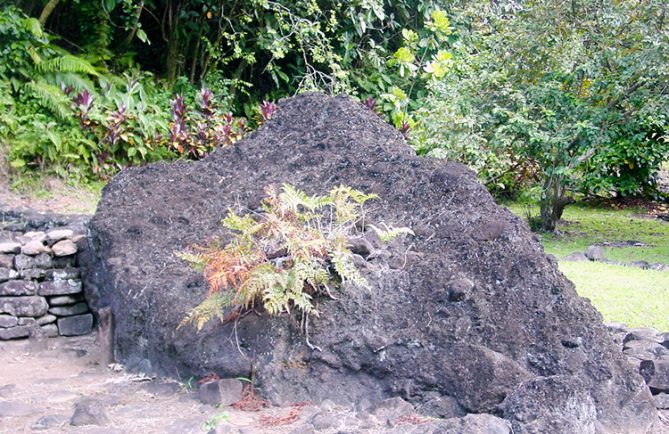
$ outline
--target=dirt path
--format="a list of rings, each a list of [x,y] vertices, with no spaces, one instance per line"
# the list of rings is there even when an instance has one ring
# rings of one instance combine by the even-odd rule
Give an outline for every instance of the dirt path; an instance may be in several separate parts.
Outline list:
[[[99,195],[93,191],[80,188],[75,188],[68,186],[60,180],[54,179],[48,179],[44,181],[38,192],[23,193],[14,191],[9,188],[5,180],[0,177],[0,209],[6,208],[7,209],[17,210],[28,209],[40,212],[50,212],[64,214],[90,214],[94,213],[99,199]]]
[[[0,342],[0,434],[41,432],[46,433],[164,433],[169,434],[206,433],[220,421],[228,428],[220,432],[263,433],[289,433],[312,412],[307,411],[293,423],[280,427],[263,427],[260,421],[263,416],[276,417],[286,416],[288,408],[272,408],[257,412],[243,412],[230,408],[220,409],[198,402],[197,393],[175,382],[157,380],[100,367],[98,363],[99,354],[94,335],[75,338],[56,338],[39,341],[29,340]],[[70,422],[76,402],[83,398],[92,398],[100,402],[109,420],[107,426],[71,426]]]

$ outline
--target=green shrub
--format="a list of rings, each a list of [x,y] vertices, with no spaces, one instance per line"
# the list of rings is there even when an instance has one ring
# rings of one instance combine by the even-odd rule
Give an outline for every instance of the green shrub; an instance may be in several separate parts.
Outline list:
[[[634,125],[632,130],[621,131],[605,146],[599,147],[590,159],[585,162],[581,168],[582,177],[578,186],[583,193],[603,196],[644,196],[651,197],[656,194],[657,175],[663,162],[669,158],[669,139],[664,131],[668,128],[669,122],[666,118],[668,114],[658,113],[654,118]]]

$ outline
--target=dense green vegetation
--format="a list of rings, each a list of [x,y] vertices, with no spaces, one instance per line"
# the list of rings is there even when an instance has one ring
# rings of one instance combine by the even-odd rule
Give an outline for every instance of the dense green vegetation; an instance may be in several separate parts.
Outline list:
[[[272,115],[275,106],[270,102],[306,90],[349,94],[360,99],[401,130],[420,154],[462,161],[477,171],[488,187],[501,197],[532,196],[541,203],[538,221],[544,229],[553,230],[566,205],[583,196],[656,196],[656,173],[669,154],[667,132],[669,105],[669,22],[666,2],[659,0],[605,0],[594,2],[543,0],[516,2],[404,0],[309,1],[235,0],[102,0],[96,3],[70,0],[18,0],[3,3],[0,13],[0,151],[15,177],[31,173],[52,173],[74,181],[108,178],[123,167],[164,159],[199,158],[218,146],[227,146]]]

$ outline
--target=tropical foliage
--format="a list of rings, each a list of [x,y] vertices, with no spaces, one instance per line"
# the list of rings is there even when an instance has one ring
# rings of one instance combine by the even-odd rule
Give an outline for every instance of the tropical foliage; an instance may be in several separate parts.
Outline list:
[[[419,152],[462,160],[474,167],[491,187],[499,189],[517,188],[519,182],[537,182],[541,187],[541,220],[544,228],[552,230],[574,191],[590,194],[641,194],[652,190],[655,174],[669,154],[666,134],[669,109],[669,92],[666,85],[669,72],[669,25],[665,17],[666,3],[658,1],[557,2],[540,0],[517,3],[482,3],[466,7],[457,13],[461,37],[455,45],[455,61],[442,80],[432,85],[432,90],[420,112],[421,128],[415,140]]]
[[[401,131],[420,155],[458,160],[472,167],[495,195],[513,197],[534,190],[542,203],[541,224],[552,230],[564,206],[578,196],[656,196],[657,169],[667,158],[669,35],[666,4],[662,0],[580,2],[561,0],[500,1],[292,0],[101,0],[97,3],[66,0],[18,0],[0,10],[0,142],[15,174],[37,169],[70,178],[107,177],[124,166],[169,158],[199,158],[218,146],[227,146],[276,110],[271,102],[307,89],[349,94],[363,101]]]

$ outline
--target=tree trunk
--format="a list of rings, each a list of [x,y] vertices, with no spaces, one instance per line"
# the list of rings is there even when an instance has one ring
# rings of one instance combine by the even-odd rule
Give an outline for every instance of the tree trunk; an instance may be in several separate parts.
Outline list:
[[[40,15],[38,19],[43,28],[45,24],[49,17],[53,11],[57,6],[59,4],[60,0],[49,0],[49,1],[45,6]]]
[[[174,83],[178,74],[178,64],[179,60],[178,45],[178,35],[176,31],[173,31],[170,35],[167,45],[166,64],[167,74],[167,78],[169,83]]]
[[[177,2],[173,4],[170,0],[165,8],[164,15],[161,24],[161,29],[167,48],[165,61],[167,74],[167,78],[170,83],[174,83],[179,73],[179,64],[180,28],[180,16],[181,4]]]
[[[562,184],[562,178],[553,176],[548,178],[544,185],[540,202],[540,208],[541,226],[543,230],[547,231],[554,232],[566,206],[576,201],[573,198],[566,195],[565,189]]]

